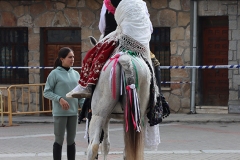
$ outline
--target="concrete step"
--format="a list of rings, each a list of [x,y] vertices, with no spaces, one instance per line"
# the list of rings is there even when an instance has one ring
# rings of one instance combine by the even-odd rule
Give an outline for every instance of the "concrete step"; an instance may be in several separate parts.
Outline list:
[[[196,112],[199,113],[206,113],[221,114],[228,114],[228,106],[196,106]]]

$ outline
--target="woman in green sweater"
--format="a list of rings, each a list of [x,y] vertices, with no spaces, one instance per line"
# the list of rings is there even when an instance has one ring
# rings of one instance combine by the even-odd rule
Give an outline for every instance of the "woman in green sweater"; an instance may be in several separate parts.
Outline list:
[[[70,91],[77,85],[80,78],[79,73],[72,68],[74,61],[74,54],[72,50],[68,47],[64,47],[59,50],[58,57],[55,62],[54,66],[54,70],[52,70],[48,76],[45,86],[44,91],[44,97],[48,99],[52,100],[52,112],[54,120],[54,129],[55,141],[53,145],[53,156],[54,160],[61,160],[62,152],[62,148],[65,132],[65,128],[67,133],[66,139],[67,143],[67,156],[68,160],[75,160],[75,155],[76,151],[75,146],[75,140],[77,123],[78,111],[79,106],[83,103],[84,99],[66,99],[66,94]]]

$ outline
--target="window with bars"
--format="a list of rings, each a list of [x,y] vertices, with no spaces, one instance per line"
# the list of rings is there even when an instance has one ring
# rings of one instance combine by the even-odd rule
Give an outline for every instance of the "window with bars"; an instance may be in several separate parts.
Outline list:
[[[154,53],[156,58],[157,58],[161,65],[162,66],[170,66],[170,28],[168,27],[154,27],[153,30],[153,32],[151,36],[150,45],[150,50]],[[161,69],[161,81],[166,82],[170,81],[170,69]],[[162,83],[161,86],[164,87],[170,87],[170,84],[168,83]]]
[[[6,28],[0,27],[0,66],[4,66],[6,67],[5,68],[0,68],[0,84],[20,84],[29,83],[28,69],[16,69],[6,68],[7,67],[16,66],[22,66],[20,67],[28,66],[28,28],[24,27],[25,28]]]

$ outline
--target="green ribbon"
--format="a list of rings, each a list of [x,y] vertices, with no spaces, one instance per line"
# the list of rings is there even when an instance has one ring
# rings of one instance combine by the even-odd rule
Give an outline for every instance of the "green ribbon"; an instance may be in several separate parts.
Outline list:
[[[136,74],[136,84],[135,85],[136,89],[139,89],[138,80],[138,73],[135,63],[134,64],[133,60],[131,60],[133,64],[134,69]]]
[[[127,53],[135,59],[141,67],[143,67],[141,63],[142,62],[139,62],[137,58],[138,58],[138,54],[137,56],[136,52],[134,52],[127,50],[128,51],[124,51]]]

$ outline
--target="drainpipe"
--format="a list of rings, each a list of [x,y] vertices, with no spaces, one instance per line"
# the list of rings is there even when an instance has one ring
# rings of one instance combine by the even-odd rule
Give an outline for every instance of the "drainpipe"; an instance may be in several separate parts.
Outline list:
[[[4,126],[3,122],[4,124],[3,115],[3,104],[2,95],[2,91],[0,89],[0,104],[1,118],[1,126]]]
[[[193,32],[192,30],[193,35],[192,40],[193,38],[192,55],[192,60],[191,64],[192,66],[196,66],[196,58],[197,42],[197,1],[193,1],[193,13],[192,11],[193,17]],[[195,84],[196,80],[196,68],[192,68],[191,73],[191,91],[190,104],[191,102],[190,107],[191,107],[190,109],[190,113],[193,114],[196,112],[195,109],[195,92],[196,82]]]

